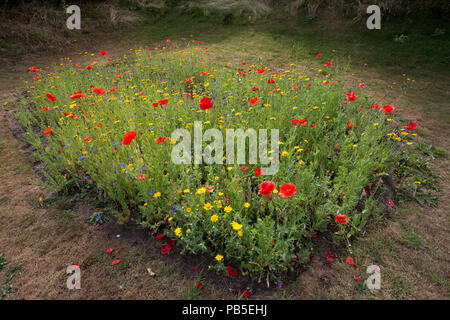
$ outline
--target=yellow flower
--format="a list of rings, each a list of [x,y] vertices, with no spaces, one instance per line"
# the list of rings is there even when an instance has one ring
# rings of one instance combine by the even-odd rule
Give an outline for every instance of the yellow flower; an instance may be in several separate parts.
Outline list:
[[[243,236],[243,233],[240,229],[238,232],[238,236],[241,237]]]
[[[172,221],[173,219],[173,217],[169,217],[168,221]]]
[[[190,190],[188,189],[184,189],[183,191],[185,194],[190,192]]]
[[[175,229],[174,232],[179,238],[182,234],[182,231],[180,227],[179,227]]]
[[[224,209],[224,211],[228,213],[232,211],[232,207],[230,206],[226,206]]]
[[[245,202],[244,205],[245,208],[249,208],[250,206],[251,205],[247,202]]]
[[[157,192],[154,194],[154,198],[157,198],[161,196],[161,192]]]
[[[281,155],[284,157],[289,156],[289,153],[287,151],[283,151]]]
[[[186,210],[189,214],[191,212],[191,208],[188,207]]]
[[[212,205],[209,203],[207,203],[204,205],[204,209],[207,210],[207,211],[212,209]]]
[[[233,229],[236,230],[240,230],[242,227],[242,225],[234,221],[231,223]]]
[[[206,188],[202,187],[204,188],[200,188],[197,190],[197,194],[204,194],[206,192]]]
[[[217,254],[219,255],[216,255],[215,259],[218,261],[220,261],[224,258],[223,255]]]
[[[218,220],[218,216],[216,215],[212,215],[210,219],[211,219],[212,222],[216,222]]]

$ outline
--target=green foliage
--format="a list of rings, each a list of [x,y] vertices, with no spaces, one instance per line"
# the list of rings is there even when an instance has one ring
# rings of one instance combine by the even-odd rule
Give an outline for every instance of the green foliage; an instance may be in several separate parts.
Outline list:
[[[120,222],[134,220],[149,228],[165,228],[168,236],[177,238],[186,252],[195,253],[203,252],[211,255],[213,267],[223,271],[226,264],[233,263],[255,278],[276,280],[279,274],[306,263],[312,250],[311,236],[318,231],[330,233],[336,242],[346,241],[362,230],[371,218],[380,216],[378,185],[398,166],[400,174],[411,174],[409,162],[415,161],[418,175],[427,169],[427,163],[413,159],[404,142],[412,143],[415,138],[410,134],[405,135],[395,118],[379,109],[371,108],[372,103],[361,89],[355,90],[358,97],[354,102],[348,100],[334,65],[312,78],[284,69],[272,70],[261,62],[256,65],[215,64],[203,56],[205,46],[194,44],[184,49],[136,50],[134,55],[117,58],[110,62],[100,56],[91,70],[68,63],[47,76],[42,73],[22,102],[18,117],[27,129],[26,139],[35,149],[36,159],[46,164],[44,184],[52,192],[69,192],[76,189],[89,190],[99,199],[108,199],[121,209],[114,214]],[[194,136],[194,121],[200,121],[204,129],[217,128],[224,134],[226,129],[280,129],[280,155],[278,172],[270,177],[252,174],[260,165],[249,164],[245,170],[241,164],[181,165],[171,162],[171,151],[176,142],[170,137],[175,128],[184,128]],[[266,180],[274,181],[277,186],[269,198],[258,193],[259,185]],[[298,191],[287,198],[280,196],[280,184],[293,183]],[[103,223],[110,209],[92,214],[91,223]],[[215,102],[210,110],[200,110],[199,104],[202,97],[209,97]],[[136,131],[138,135],[128,144],[123,143],[125,133]],[[70,98],[75,91],[81,91],[85,96]],[[45,96],[52,93],[57,98],[54,103]],[[346,221],[338,222],[337,215],[345,215]],[[292,119],[305,119],[302,123],[293,124]],[[423,185],[430,186],[434,183],[422,179]],[[276,155],[270,152],[262,158],[268,159]],[[51,133],[42,134],[51,127]]]

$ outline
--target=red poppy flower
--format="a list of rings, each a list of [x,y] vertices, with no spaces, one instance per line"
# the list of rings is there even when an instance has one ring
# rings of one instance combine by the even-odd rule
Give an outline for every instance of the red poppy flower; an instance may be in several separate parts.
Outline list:
[[[212,108],[213,104],[211,99],[207,97],[205,97],[201,99],[200,104],[200,109],[202,110],[206,110]]]
[[[252,174],[253,175],[259,176],[259,175],[263,174],[263,170],[260,168],[256,168]]]
[[[215,188],[214,185],[206,185],[205,187],[207,192],[210,193],[214,192]]]
[[[395,206],[394,202],[391,200],[389,199],[387,200],[390,206],[393,207]]]
[[[165,236],[164,234],[160,234],[155,237],[156,240],[160,240],[166,237]]]
[[[158,107],[159,105],[157,102],[152,104],[154,108],[155,107]]]
[[[293,88],[294,90],[298,90],[299,88],[299,87],[294,85]]]
[[[272,181],[265,181],[261,183],[259,187],[259,191],[258,192],[262,195],[267,196],[271,194],[276,187],[276,184]]]
[[[108,254],[110,254],[113,250],[114,249],[110,248],[105,252]]]
[[[168,238],[167,242],[168,242],[169,245],[173,247],[174,246],[175,246],[177,241],[174,239]]]
[[[193,81],[192,78],[186,78],[185,83],[189,83]]]
[[[93,92],[99,94],[97,95],[102,95],[106,93],[103,88],[95,88],[91,91]]]
[[[323,55],[320,53],[319,53],[315,56],[318,58],[319,58]]]
[[[355,124],[353,123],[349,123],[351,122],[347,123],[346,122],[346,126],[350,128]]]
[[[346,259],[346,263],[350,265],[350,266],[354,266],[354,259],[352,257],[348,256]]]
[[[255,97],[249,100],[249,101],[251,105],[255,105],[256,103],[260,101],[257,97]]]
[[[253,86],[252,91],[257,91],[260,89],[258,87],[254,87]]]
[[[346,217],[347,219],[346,215],[342,214],[337,214],[336,218],[335,219],[336,222],[339,223],[345,224],[347,223],[346,221]]]
[[[123,137],[123,141],[121,142],[125,145],[130,145],[131,141],[136,138],[137,134],[137,132],[133,131],[128,131]]]
[[[72,94],[70,98],[73,100],[74,99],[85,97],[85,96],[87,96],[79,91],[75,92],[74,94]]]
[[[233,277],[236,277],[238,274],[237,270],[233,269],[231,266],[227,266],[226,271],[227,269],[228,274]]]
[[[56,97],[51,94],[52,93],[48,93],[47,92],[46,97],[53,102],[57,101],[56,100]]]
[[[42,107],[40,108],[44,111],[48,111],[50,109],[47,107]]]
[[[258,73],[262,73],[266,71],[266,69],[262,68],[258,68],[257,71]]]
[[[327,255],[327,259],[329,262],[333,262],[334,260],[332,252],[329,250],[328,251]]]
[[[363,88],[367,87],[366,86],[365,83],[360,83],[360,87]]]
[[[159,144],[163,143],[166,139],[165,135],[164,137],[160,137],[155,140],[156,143]]]
[[[417,128],[418,126],[418,124],[414,122],[411,122],[407,123],[407,126],[402,127],[405,128],[408,130],[413,130]]]
[[[52,133],[53,129],[51,128],[46,129],[43,133],[44,134],[48,134]]]
[[[91,67],[90,65],[86,67],[87,70],[91,70],[92,69],[92,65]]]
[[[359,276],[355,277],[357,276],[354,277],[355,281],[359,282],[361,279],[361,277]]]
[[[376,110],[377,109],[379,108],[379,104],[374,104],[376,105],[372,105],[372,109]]]
[[[328,61],[327,63],[326,61],[326,66],[331,66],[332,64],[332,62]]]
[[[292,124],[296,125],[301,122],[300,121],[299,119],[292,119],[291,122]]]
[[[302,126],[306,126],[307,125],[307,121],[305,119],[301,119],[299,122]]]
[[[248,169],[248,167],[246,166],[242,166],[240,169],[244,171]]]
[[[83,141],[87,142],[90,142],[91,141],[91,137],[87,137],[83,139],[85,140]]]
[[[122,74],[118,74],[114,76],[117,78],[115,79],[122,79],[123,75],[122,77]]]
[[[346,93],[347,97],[347,100],[350,101],[355,101],[357,97],[357,94],[356,96],[354,91],[351,95],[351,93]]]
[[[296,186],[292,183],[285,183],[280,186],[280,191],[279,193],[280,197],[284,198],[288,198],[295,194],[296,192]]]
[[[100,55],[104,55],[103,56],[107,54],[107,51],[103,50],[99,52]]]
[[[201,289],[202,287],[203,286],[201,282],[198,282],[196,285],[197,289]]]
[[[245,290],[242,295],[249,299],[251,299],[252,296],[250,294],[247,290]]]
[[[34,66],[29,68],[29,72],[32,73],[40,70]]]
[[[388,114],[396,109],[392,106],[388,105],[384,105],[382,108],[383,111],[387,114]]]
[[[159,103],[159,105],[164,105],[168,103],[168,99],[163,99],[165,100],[161,100],[157,103]]]
[[[121,260],[119,259],[115,260],[112,262],[112,265],[115,265],[121,262]]]
[[[169,254],[172,249],[172,246],[168,245],[170,244],[165,244],[161,249],[161,254]]]
[[[138,181],[146,180],[144,179],[146,178],[144,174],[142,174],[138,177]]]
[[[270,84],[274,84],[275,82],[275,80],[271,79],[269,79],[268,82]]]

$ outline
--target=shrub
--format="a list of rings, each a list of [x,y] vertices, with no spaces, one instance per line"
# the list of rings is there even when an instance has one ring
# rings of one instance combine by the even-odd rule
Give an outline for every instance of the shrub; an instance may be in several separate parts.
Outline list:
[[[240,64],[214,64],[203,57],[204,45],[196,44],[183,49],[136,50],[135,55],[107,60],[108,55],[95,57],[97,62],[88,66],[74,65],[69,61],[53,73],[36,72],[38,78],[22,101],[18,116],[26,129],[27,141],[35,148],[37,159],[46,163],[45,184],[53,193],[65,189],[68,184],[92,185],[121,206],[120,222],[135,220],[149,228],[164,228],[167,236],[178,239],[186,252],[210,254],[212,265],[219,270],[225,270],[225,265],[233,263],[253,277],[276,278],[280,273],[307,262],[312,249],[311,239],[318,232],[327,232],[338,242],[348,239],[364,227],[371,215],[380,212],[379,192],[383,177],[389,175],[398,162],[397,149],[412,136],[407,132],[415,129],[413,125],[400,129],[391,109],[373,106],[361,88],[346,94],[341,81],[332,77],[335,67],[328,63],[315,79],[284,69],[273,70],[266,65]],[[170,153],[177,142],[170,136],[175,129],[182,128],[193,134],[196,120],[205,128],[215,128],[225,133],[225,129],[280,129],[279,171],[273,176],[257,175],[260,165],[250,164],[179,165],[172,162]],[[199,105],[206,96],[213,102],[212,108],[203,110]],[[276,157],[269,150],[267,157]]]

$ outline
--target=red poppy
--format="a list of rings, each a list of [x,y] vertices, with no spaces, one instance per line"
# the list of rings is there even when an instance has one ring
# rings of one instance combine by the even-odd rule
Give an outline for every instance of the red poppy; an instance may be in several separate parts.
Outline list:
[[[205,187],[207,192],[210,193],[214,192],[215,188],[214,185],[206,185]]]
[[[104,55],[103,56],[107,54],[107,51],[103,50],[99,52],[100,55]]]
[[[395,206],[394,202],[391,200],[389,199],[387,200],[390,206],[393,207]]]
[[[255,105],[256,103],[260,101],[257,97],[255,97],[249,100],[249,101],[251,105]]]
[[[334,260],[332,252],[329,250],[328,251],[327,255],[327,259],[329,262],[333,262]]]
[[[294,85],[293,88],[294,90],[298,90],[299,88],[299,87]]]
[[[53,129],[51,128],[46,129],[43,133],[44,134],[48,134],[52,133]]]
[[[192,78],[186,78],[185,83],[189,83],[193,81]]]
[[[355,281],[359,282],[361,279],[361,277],[359,276],[355,277],[357,276],[354,277]]]
[[[92,69],[92,65],[91,67],[90,65],[86,67],[87,70],[91,70]]]
[[[360,87],[363,88],[367,87],[366,86],[364,83],[360,83]]]
[[[417,128],[418,126],[418,124],[414,122],[411,122],[407,123],[407,126],[402,127],[405,128],[408,130],[413,130]]]
[[[270,84],[274,84],[275,82],[275,80],[271,79],[269,79],[268,82]]]
[[[164,137],[160,137],[155,140],[156,143],[159,144],[163,143],[166,139],[165,135]]]
[[[119,259],[115,260],[112,262],[112,265],[115,265],[121,262],[121,260]]]
[[[299,119],[292,119],[291,122],[292,124],[296,125],[301,122],[300,121]]]
[[[83,139],[85,140],[83,141],[87,142],[90,142],[91,141],[91,137],[87,137]]]
[[[164,105],[168,103],[168,99],[163,99],[165,100],[161,100],[157,103],[159,103],[159,105]]]
[[[137,132],[133,131],[128,131],[123,137],[123,141],[121,142],[125,145],[130,145],[131,141],[136,138],[137,134]]]
[[[138,177],[138,181],[146,180],[144,179],[146,178],[144,174],[142,174]]]
[[[302,126],[306,126],[307,125],[307,121],[305,119],[301,119],[299,122]]]
[[[347,223],[346,221],[346,217],[347,219],[346,215],[342,214],[337,214],[336,218],[335,219],[336,222],[339,223],[345,224]]]
[[[254,87],[253,86],[252,91],[257,91],[260,89],[258,87]]]
[[[262,68],[258,68],[257,71],[258,73],[262,73],[266,71],[266,69]]]
[[[256,168],[252,174],[253,175],[259,176],[259,175],[263,174],[263,170],[260,168]]]
[[[356,96],[354,91],[351,95],[351,93],[346,93],[347,97],[347,100],[350,101],[355,101],[357,97],[357,94]]]
[[[169,245],[173,247],[174,246],[175,246],[177,241],[174,239],[168,238],[167,242],[168,242]]]
[[[34,66],[29,68],[29,72],[32,73],[40,70]]]
[[[238,274],[237,270],[236,270],[230,266],[227,266],[226,271],[227,269],[228,274],[233,277],[236,277]]]
[[[200,104],[200,109],[202,110],[206,110],[212,108],[213,104],[211,99],[207,97],[205,97],[201,99]]]
[[[201,289],[202,287],[203,286],[201,282],[198,282],[196,285],[197,289]]]
[[[44,111],[48,111],[50,109],[47,107],[42,107],[40,108]]]
[[[320,53],[319,53],[315,56],[318,58],[319,58],[323,55]]]
[[[332,62],[328,61],[327,63],[326,61],[326,66],[331,66],[332,64]]]
[[[93,92],[99,94],[97,95],[102,95],[106,93],[103,88],[95,88],[91,91]]]
[[[158,107],[159,105],[157,102],[152,104],[154,108],[155,107]]]
[[[352,257],[348,256],[346,259],[346,263],[350,265],[350,266],[354,266],[354,259]]]
[[[261,183],[259,187],[259,193],[262,195],[267,196],[271,194],[276,187],[276,184],[272,181],[265,181]]]
[[[280,186],[280,191],[279,193],[280,197],[284,198],[288,198],[295,194],[296,192],[296,186],[292,183],[285,183]]]
[[[384,105],[382,108],[383,111],[387,114],[388,114],[396,109],[392,106],[388,105]]]
[[[118,74],[114,76],[117,78],[115,79],[120,79],[118,78],[122,79],[123,75],[122,77],[122,74]]]
[[[372,105],[372,109],[376,110],[377,109],[379,108],[379,104],[374,104],[376,105]]]
[[[74,99],[85,97],[85,96],[87,96],[79,91],[75,92],[74,94],[72,94],[70,98],[73,100]]]
[[[114,249],[110,248],[105,252],[108,254],[110,254],[113,250]]]
[[[242,166],[240,169],[244,171],[248,169],[248,167],[246,166]]]
[[[47,92],[46,97],[53,102],[57,101],[56,100],[56,97],[51,94],[52,93],[48,93]]]
[[[355,124],[353,123],[349,123],[351,122],[347,123],[346,122],[346,126],[350,128]]]
[[[168,245],[170,244],[165,244],[161,249],[161,254],[169,254],[172,249],[172,246]]]
[[[252,296],[250,294],[246,289],[242,294],[244,296],[249,299],[251,299]]]
[[[156,240],[160,240],[166,237],[165,236],[164,234],[160,234],[155,237]]]

